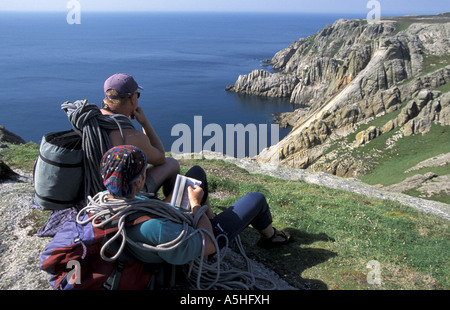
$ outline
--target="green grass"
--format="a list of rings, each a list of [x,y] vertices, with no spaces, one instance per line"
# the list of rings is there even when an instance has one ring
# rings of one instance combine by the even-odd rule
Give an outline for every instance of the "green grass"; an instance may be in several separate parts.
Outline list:
[[[450,165],[439,167],[431,167],[404,173],[408,169],[413,167],[422,161],[438,155],[450,152],[450,127],[437,124],[433,124],[430,131],[424,135],[417,134],[400,138],[391,149],[387,148],[387,141],[397,135],[401,129],[397,128],[387,133],[381,135],[364,145],[351,150],[342,148],[341,144],[350,145],[354,143],[357,133],[365,130],[371,126],[375,126],[381,128],[389,121],[395,119],[409,101],[404,101],[399,109],[390,113],[385,114],[374,119],[366,124],[362,124],[352,133],[333,142],[325,153],[337,152],[337,158],[350,157],[364,162],[365,168],[364,173],[357,178],[368,184],[373,185],[379,184],[386,186],[399,183],[417,174],[424,174],[428,172],[432,172],[439,176],[450,174]],[[450,204],[450,196],[443,194],[437,194],[426,198]],[[444,93],[450,91],[450,82],[435,89]],[[423,194],[416,190],[410,190],[404,193],[416,197],[418,197]]]
[[[424,55],[423,62],[423,69],[421,73],[417,76],[410,77],[410,78],[398,84],[400,85],[404,85],[418,78],[418,77],[422,77],[445,67],[450,64],[450,53],[446,53],[448,54],[440,55]]]
[[[398,34],[398,33],[407,29],[408,29],[413,22],[405,21],[397,21],[396,23],[394,33],[393,31],[392,35]]]
[[[257,191],[265,194],[271,208],[275,227],[288,230],[295,239],[294,243],[278,249],[264,250],[254,246],[259,237],[258,233],[253,229],[248,229],[241,234],[247,254],[269,266],[291,284],[302,289],[445,289],[449,288],[448,277],[449,271],[448,254],[450,249],[448,221],[393,202],[380,200],[309,184],[299,181],[288,181],[261,175],[253,175],[233,165],[219,161],[203,160],[181,160],[183,173],[194,164],[201,165],[207,171],[212,198],[211,203],[216,213],[229,206],[248,192]],[[366,265],[371,260],[378,260],[381,265],[382,285],[375,285],[366,283],[369,270]]]
[[[8,165],[13,168],[29,171],[33,170],[35,160],[39,153],[39,145],[32,142],[20,145],[10,144],[7,143],[7,148],[1,150],[1,153],[3,156],[2,160]]]
[[[449,166],[427,168],[407,173],[403,173],[408,169],[413,167],[422,161],[441,154],[450,152],[450,130],[449,126],[442,126],[435,123],[429,132],[425,135],[418,134],[410,136],[406,136],[398,140],[393,148],[388,150],[383,147],[386,145],[386,140],[396,133],[399,129],[393,131],[387,134],[380,136],[361,148],[360,152],[362,157],[365,154],[373,153],[384,148],[384,152],[376,160],[376,164],[370,172],[363,176],[359,177],[363,182],[374,185],[381,184],[386,186],[398,183],[416,174],[423,174],[429,172],[434,172],[439,176],[449,174],[450,170]],[[450,204],[450,197],[447,196],[436,199]]]

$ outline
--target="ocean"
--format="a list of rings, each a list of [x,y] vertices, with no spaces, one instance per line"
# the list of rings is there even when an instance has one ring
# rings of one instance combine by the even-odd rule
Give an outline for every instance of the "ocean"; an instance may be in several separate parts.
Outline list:
[[[288,99],[278,99],[239,95],[225,91],[225,87],[234,83],[240,74],[247,74],[255,69],[264,68],[263,60],[272,58],[276,52],[290,45],[294,40],[311,35],[340,18],[354,18],[358,16],[296,14],[242,13],[105,13],[81,12],[81,24],[67,24],[66,13],[14,13],[0,12],[0,125],[17,134],[27,141],[39,142],[45,133],[69,129],[71,125],[61,107],[62,102],[83,99],[100,107],[103,97],[103,84],[106,78],[117,72],[124,72],[132,75],[143,88],[139,102],[168,152],[181,135],[172,135],[172,129],[178,124],[186,124],[193,129],[194,116],[201,116],[202,126],[217,124],[225,129],[226,124],[273,124],[273,113],[292,111],[295,107],[290,104]],[[290,129],[279,129],[279,140],[288,133]]]

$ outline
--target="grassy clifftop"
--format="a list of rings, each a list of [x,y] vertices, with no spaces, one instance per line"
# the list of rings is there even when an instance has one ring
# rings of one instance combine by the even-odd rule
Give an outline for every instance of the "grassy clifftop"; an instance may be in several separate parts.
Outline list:
[[[350,289],[364,290],[369,289],[450,289],[449,280],[450,269],[448,255],[450,248],[448,221],[437,216],[424,213],[392,201],[377,199],[298,181],[288,181],[264,175],[252,174],[232,164],[219,160],[193,159],[181,159],[182,172],[186,172],[194,164],[201,165],[207,172],[210,185],[212,207],[217,214],[248,192],[261,192],[265,194],[272,210],[275,227],[288,230],[296,240],[291,244],[278,249],[262,250],[254,245],[260,236],[253,228],[248,229],[241,235],[247,254],[275,271],[289,283],[300,289],[329,289],[333,290]],[[2,151],[4,161],[13,168],[31,169],[38,150],[37,145],[31,143],[26,145],[14,146]],[[33,218],[44,218],[49,214],[42,211],[33,211],[39,214]],[[371,261],[378,262],[379,271],[372,269]],[[381,280],[378,285],[374,279]]]

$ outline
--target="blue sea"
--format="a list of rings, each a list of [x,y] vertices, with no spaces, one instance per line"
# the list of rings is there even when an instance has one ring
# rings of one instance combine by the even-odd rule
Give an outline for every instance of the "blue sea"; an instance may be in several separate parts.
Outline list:
[[[139,102],[168,152],[178,136],[171,136],[171,130],[177,124],[186,124],[193,127],[194,116],[202,116],[202,125],[217,124],[225,128],[225,124],[273,124],[273,113],[291,111],[295,108],[285,99],[279,99],[244,96],[226,92],[225,87],[234,83],[240,74],[247,74],[255,69],[264,68],[262,61],[273,57],[275,53],[302,37],[307,37],[340,18],[354,18],[358,16],[294,14],[222,13],[81,13],[81,24],[67,24],[66,13],[12,13],[0,12],[0,124],[28,141],[39,143],[43,135],[49,132],[69,129],[71,125],[61,107],[62,102],[83,99],[100,107],[103,97],[103,84],[106,78],[117,72],[124,72],[132,75],[143,88]],[[290,129],[280,130],[280,139],[284,137]]]

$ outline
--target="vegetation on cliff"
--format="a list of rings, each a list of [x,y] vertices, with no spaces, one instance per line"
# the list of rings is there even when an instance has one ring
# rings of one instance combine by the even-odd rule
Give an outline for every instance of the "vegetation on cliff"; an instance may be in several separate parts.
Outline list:
[[[395,182],[406,182],[411,175],[407,170],[427,159],[449,153],[450,97],[449,89],[450,75],[450,59],[448,34],[450,30],[450,13],[433,16],[418,16],[383,18],[380,23],[370,24],[363,20],[339,20],[307,38],[302,38],[275,54],[271,61],[275,74],[258,69],[248,75],[240,75],[235,84],[227,89],[235,92],[261,96],[288,97],[296,108],[294,112],[277,115],[276,120],[283,125],[292,127],[291,133],[276,145],[261,152],[257,158],[262,162],[278,162],[286,166],[325,172],[345,177],[358,177],[372,184],[406,192],[412,195],[448,202],[450,190],[445,184],[450,173],[448,164],[436,168],[432,177],[416,187],[389,187]],[[412,153],[406,146],[418,142],[422,149]],[[421,192],[420,187],[430,189],[426,192]],[[396,178],[391,177],[392,171],[396,171]],[[395,162],[402,163],[396,167]]]

